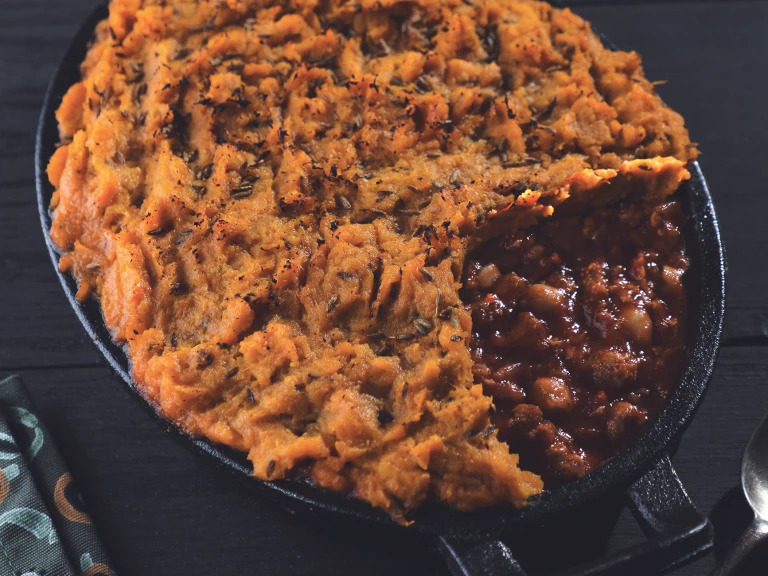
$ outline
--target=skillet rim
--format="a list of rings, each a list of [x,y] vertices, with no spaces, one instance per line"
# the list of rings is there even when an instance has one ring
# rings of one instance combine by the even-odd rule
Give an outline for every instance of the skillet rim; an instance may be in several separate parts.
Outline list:
[[[691,165],[691,178],[683,187],[693,225],[700,294],[697,321],[689,323],[689,330],[696,327],[682,379],[651,426],[633,443],[612,460],[583,478],[542,494],[534,499],[531,506],[518,510],[508,505],[469,512],[462,512],[437,504],[428,505],[413,513],[413,529],[433,535],[497,532],[502,526],[514,529],[544,521],[617,488],[624,488],[638,478],[678,440],[691,421],[707,390],[721,342],[725,307],[726,256],[712,199],[700,166],[696,162]],[[60,99],[80,73],[79,67],[96,24],[107,16],[107,6],[101,3],[88,17],[74,38],[54,74],[47,89],[38,125],[35,150],[35,177],[39,217],[48,252],[66,297],[82,326],[112,370],[126,386],[135,400],[151,413],[154,420],[187,446],[206,455],[218,465],[249,480],[263,492],[279,499],[284,506],[296,500],[307,506],[361,519],[392,525],[399,525],[384,512],[356,499],[316,487],[306,481],[290,480],[267,482],[254,478],[246,459],[239,452],[214,444],[206,439],[190,437],[174,423],[162,417],[152,403],[143,397],[131,379],[128,359],[123,348],[113,341],[104,323],[99,304],[94,298],[80,305],[74,297],[77,288],[73,277],[58,270],[60,253],[50,238],[51,215],[48,209],[53,189],[47,179],[46,166],[58,140],[58,126],[54,115]],[[598,33],[607,47],[615,49],[613,44]]]

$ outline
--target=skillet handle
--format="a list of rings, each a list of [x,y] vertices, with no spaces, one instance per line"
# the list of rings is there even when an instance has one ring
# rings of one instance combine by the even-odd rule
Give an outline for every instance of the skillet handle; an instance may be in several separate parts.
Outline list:
[[[511,552],[505,544],[498,540],[489,540],[482,543],[461,541],[447,536],[438,537],[437,547],[445,560],[452,576],[527,576],[513,556]]]
[[[711,548],[713,543],[713,528],[708,519],[701,515],[685,491],[671,463],[669,456],[665,454],[648,472],[628,488],[626,493],[629,507],[648,540],[606,557],[563,572],[559,576],[632,575],[645,576],[669,571],[696,558]],[[514,559],[508,547],[499,541],[489,540],[479,544],[460,541],[449,537],[440,537],[438,545],[453,576],[525,576],[525,572]]]
[[[686,492],[672,465],[669,455],[665,454],[650,470],[627,489],[628,506],[648,540],[598,560],[560,574],[566,576],[621,575],[621,576],[659,574],[672,570],[697,558],[713,546],[714,531],[711,522],[699,512]]]

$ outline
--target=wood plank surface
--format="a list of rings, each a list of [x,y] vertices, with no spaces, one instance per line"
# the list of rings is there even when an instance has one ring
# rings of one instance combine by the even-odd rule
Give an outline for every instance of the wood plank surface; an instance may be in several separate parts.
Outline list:
[[[447,574],[440,559],[420,537],[302,513],[289,514],[254,492],[253,487],[217,470],[164,434],[102,365],[66,303],[47,256],[36,214],[32,159],[35,127],[46,84],[75,30],[96,3],[92,0],[0,0],[0,209],[0,320],[0,372],[20,371],[55,436],[121,574],[130,575],[250,573],[299,576],[379,574]],[[716,522],[716,553],[674,573],[687,576],[706,574],[748,521],[749,513],[737,489],[740,457],[747,438],[768,407],[768,387],[764,383],[768,369],[768,273],[762,265],[768,245],[764,216],[768,205],[763,188],[768,176],[765,93],[768,83],[768,54],[763,37],[768,7],[765,1],[677,2],[573,0],[569,3],[622,48],[638,50],[644,57],[649,77],[670,81],[659,90],[669,104],[682,112],[703,153],[701,162],[717,204],[730,261],[727,338],[709,394],[673,460],[693,500]],[[641,536],[630,515],[613,499],[601,501],[582,523],[508,542],[534,573],[543,573],[640,541]]]

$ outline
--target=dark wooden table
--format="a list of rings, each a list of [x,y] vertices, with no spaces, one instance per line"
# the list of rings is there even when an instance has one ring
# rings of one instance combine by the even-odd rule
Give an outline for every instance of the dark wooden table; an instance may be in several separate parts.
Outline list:
[[[439,557],[412,534],[349,525],[343,520],[289,514],[254,494],[248,485],[212,467],[164,433],[111,375],[83,334],[58,285],[46,253],[36,213],[32,160],[35,128],[44,90],[57,62],[77,28],[97,0],[0,0],[0,280],[0,374],[20,372],[59,444],[119,572],[124,575],[214,575],[254,573],[268,575],[388,575],[447,574]],[[730,261],[726,337],[708,396],[674,457],[674,464],[693,499],[716,526],[716,552],[676,572],[680,575],[706,574],[751,519],[738,489],[740,456],[751,431],[768,409],[768,257],[768,233],[766,227],[768,168],[768,51],[765,38],[768,1],[664,1],[578,0],[570,3],[622,48],[638,50],[644,57],[649,78],[669,80],[659,91],[670,105],[682,112],[703,153],[701,161],[716,200]],[[643,539],[630,514],[600,503],[599,512],[556,534],[526,543],[521,555],[554,557],[563,566]],[[748,573],[765,574],[767,570],[755,568]],[[544,570],[534,561],[531,572]]]

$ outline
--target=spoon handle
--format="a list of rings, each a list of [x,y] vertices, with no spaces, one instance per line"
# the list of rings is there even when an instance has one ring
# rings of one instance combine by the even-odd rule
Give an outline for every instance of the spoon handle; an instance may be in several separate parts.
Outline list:
[[[739,540],[733,547],[720,565],[712,572],[711,576],[727,576],[734,573],[757,544],[768,537],[768,522],[755,518],[751,524],[741,536]]]

